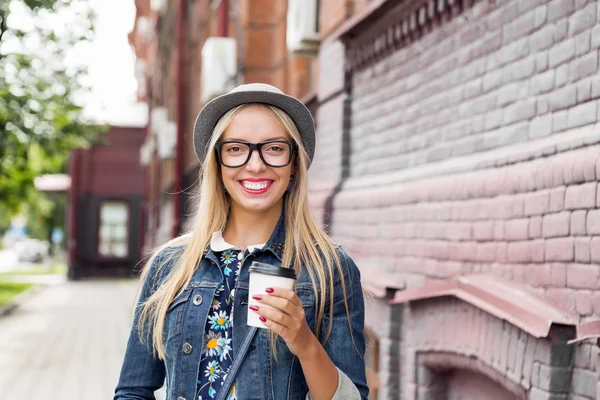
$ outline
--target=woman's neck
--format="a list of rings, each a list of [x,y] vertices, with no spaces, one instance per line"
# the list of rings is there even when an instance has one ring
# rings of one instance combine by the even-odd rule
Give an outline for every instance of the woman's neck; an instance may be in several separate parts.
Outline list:
[[[268,212],[259,214],[248,212],[232,207],[230,210],[227,223],[223,233],[223,237],[227,243],[232,244],[239,248],[245,249],[250,245],[266,243],[270,237],[278,223],[281,216],[282,208],[271,210]]]

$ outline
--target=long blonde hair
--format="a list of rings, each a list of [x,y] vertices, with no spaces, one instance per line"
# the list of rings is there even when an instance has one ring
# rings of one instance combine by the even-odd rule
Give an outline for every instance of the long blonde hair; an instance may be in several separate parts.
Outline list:
[[[155,276],[149,277],[150,265],[159,253],[164,249],[183,245],[180,252],[175,255],[173,265],[162,283],[143,303],[138,320],[138,332],[142,341],[142,331],[152,336],[153,351],[163,360],[166,356],[163,340],[164,319],[169,305],[188,285],[210,241],[213,232],[224,230],[227,221],[229,202],[226,194],[222,187],[219,165],[214,152],[214,146],[239,111],[253,104],[244,104],[228,111],[217,123],[209,143],[206,157],[201,169],[201,174],[196,210],[187,233],[170,241],[156,251],[146,265],[142,273],[142,282],[149,278],[157,278],[163,266],[169,263],[169,259],[162,261],[154,271]],[[291,118],[284,111],[269,105],[259,105],[269,110],[273,114],[296,143],[298,149],[295,161],[295,171],[290,194],[284,196],[285,228],[285,238],[283,258],[283,267],[294,266],[298,274],[301,267],[305,269],[312,283],[317,306],[315,329],[314,333],[323,344],[330,336],[332,325],[334,290],[333,279],[335,268],[339,275],[350,329],[350,321],[344,275],[335,246],[327,234],[318,226],[309,209],[307,174],[308,156],[303,145],[300,133]],[[329,304],[329,323],[323,337],[319,338],[327,304]]]

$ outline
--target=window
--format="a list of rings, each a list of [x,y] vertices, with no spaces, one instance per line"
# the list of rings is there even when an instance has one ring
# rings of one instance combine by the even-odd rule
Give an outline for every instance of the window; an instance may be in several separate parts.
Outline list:
[[[129,245],[128,229],[129,219],[129,209],[127,204],[123,202],[112,201],[102,202],[100,209],[99,233],[98,244],[98,252],[100,256],[110,258],[123,258],[127,257],[129,253],[128,249]]]
[[[365,357],[367,382],[370,389],[369,400],[377,400],[377,390],[380,386],[380,382],[378,374],[379,370],[379,341],[376,335],[369,329],[365,327],[366,352]]]

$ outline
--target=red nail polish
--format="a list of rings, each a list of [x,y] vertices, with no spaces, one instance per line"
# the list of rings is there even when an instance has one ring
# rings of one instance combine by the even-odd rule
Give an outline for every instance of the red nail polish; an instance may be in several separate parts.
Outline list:
[[[266,318],[263,316],[261,316],[260,315],[259,320],[264,323],[266,322]]]
[[[248,307],[253,311],[258,311],[259,307],[252,305]]]
[[[260,300],[258,301],[262,300],[262,296],[260,295],[254,295],[252,298],[256,300]]]
[[[268,293],[273,293],[274,291],[274,289],[269,287],[264,290]]]

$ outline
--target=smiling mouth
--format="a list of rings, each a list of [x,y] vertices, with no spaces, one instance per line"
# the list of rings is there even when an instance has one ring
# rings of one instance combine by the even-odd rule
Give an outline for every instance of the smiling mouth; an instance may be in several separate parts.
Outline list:
[[[252,192],[262,192],[269,188],[273,182],[273,181],[268,180],[257,182],[245,181],[247,180],[243,180],[239,182],[245,190]]]

